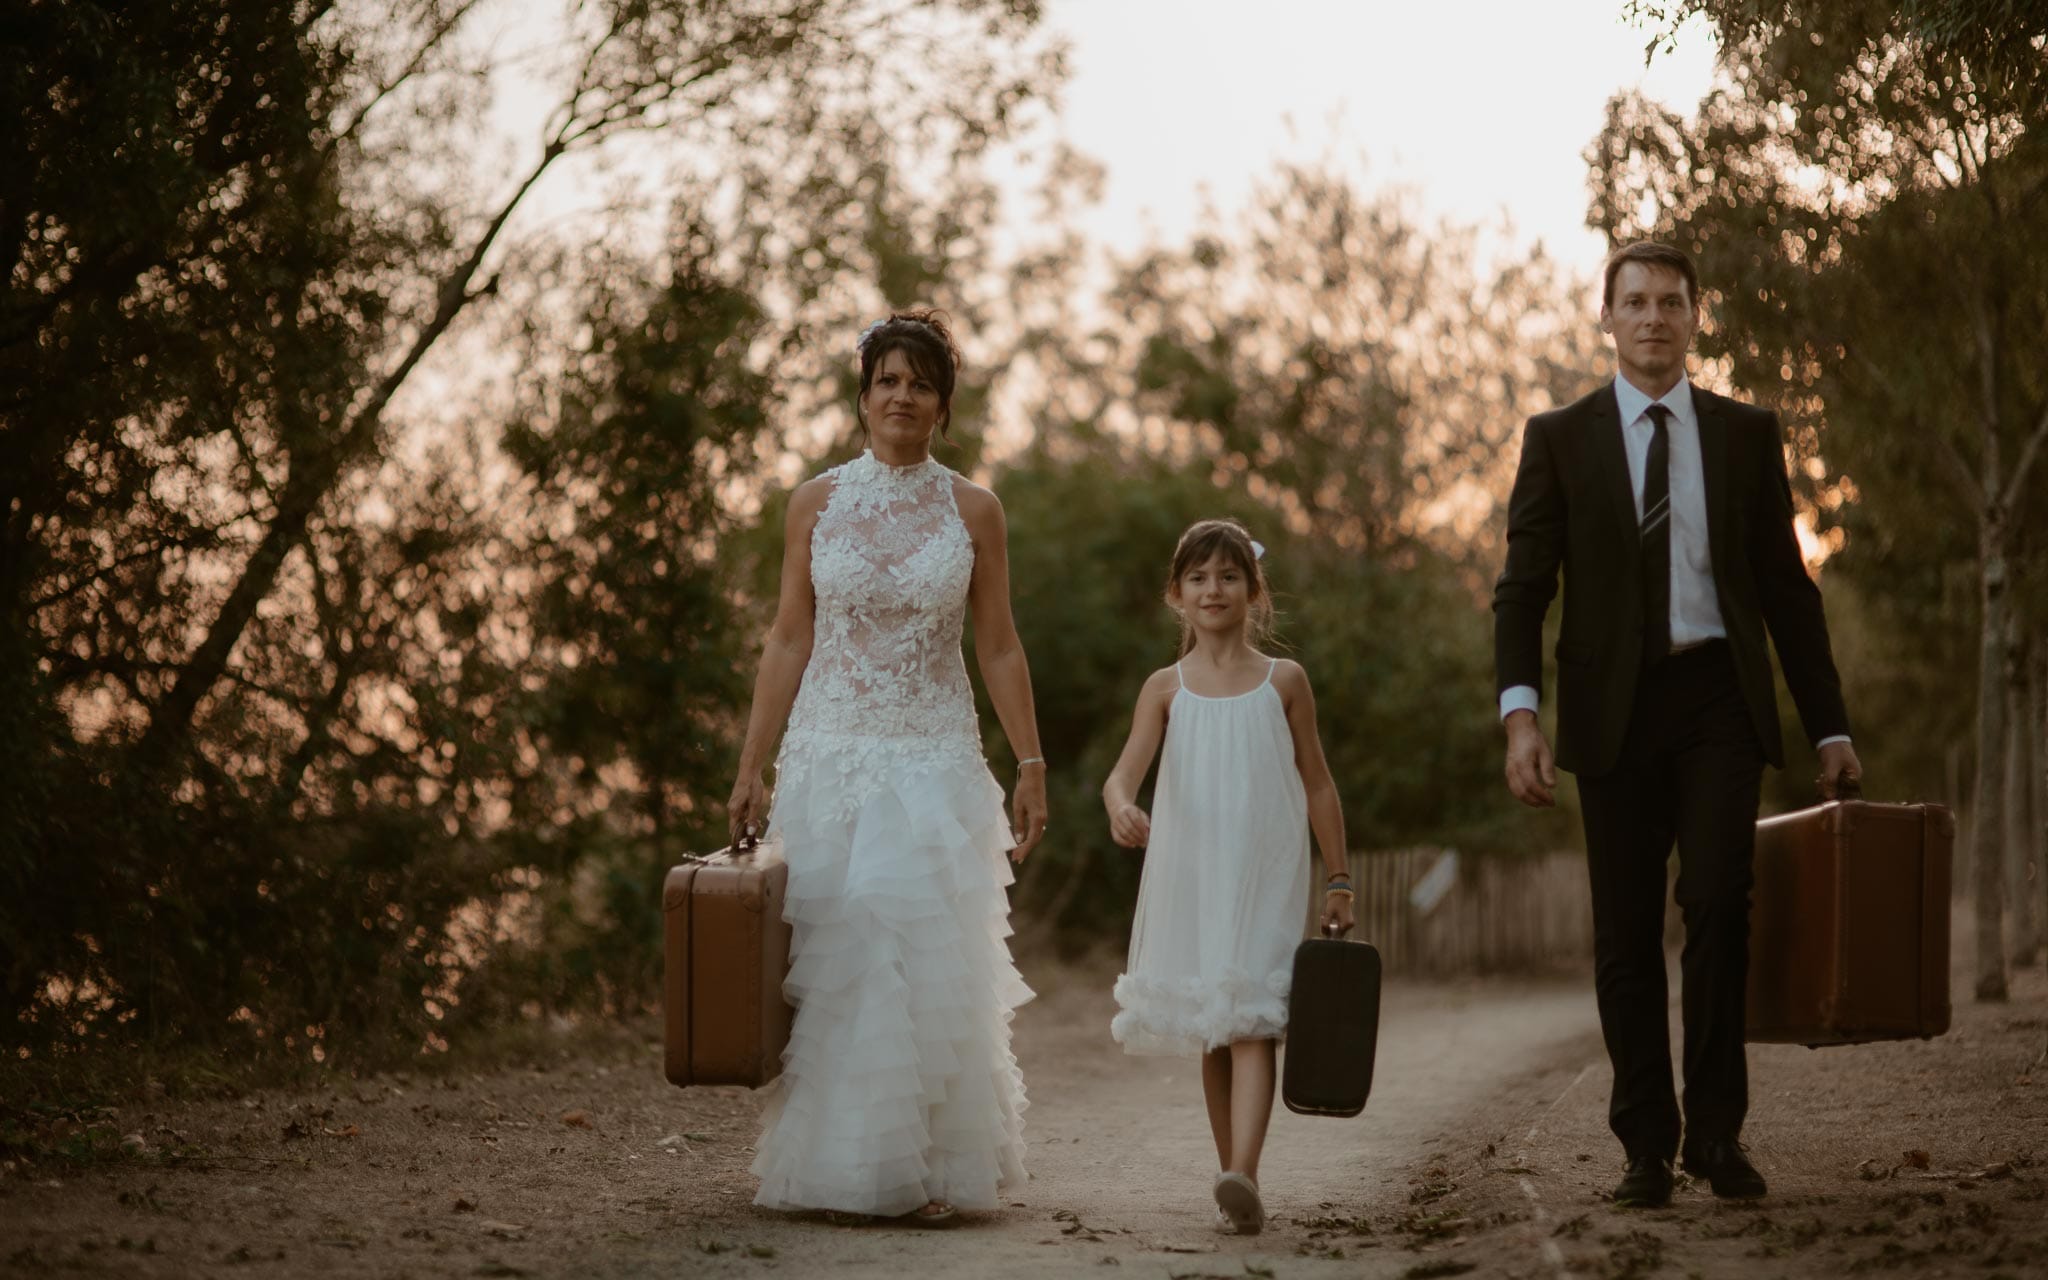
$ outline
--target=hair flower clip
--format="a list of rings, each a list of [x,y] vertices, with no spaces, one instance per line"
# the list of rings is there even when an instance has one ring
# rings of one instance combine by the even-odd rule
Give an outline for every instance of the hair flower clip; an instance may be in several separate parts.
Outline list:
[[[1256,560],[1262,561],[1266,551],[1265,545],[1254,539],[1249,541],[1251,546]]]
[[[862,353],[875,334],[888,322],[886,318],[872,323],[862,330],[856,340],[856,354]]]

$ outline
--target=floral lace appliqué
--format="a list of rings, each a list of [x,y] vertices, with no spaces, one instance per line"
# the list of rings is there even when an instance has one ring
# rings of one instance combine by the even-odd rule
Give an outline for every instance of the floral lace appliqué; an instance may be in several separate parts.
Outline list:
[[[901,771],[980,762],[981,748],[972,695],[960,648],[975,551],[953,497],[954,473],[932,459],[907,468],[891,467],[866,454],[827,473],[834,485],[811,535],[811,575],[815,598],[814,646],[792,711],[778,766],[778,777],[789,781],[821,769],[841,774],[843,804],[857,808],[879,768]]]

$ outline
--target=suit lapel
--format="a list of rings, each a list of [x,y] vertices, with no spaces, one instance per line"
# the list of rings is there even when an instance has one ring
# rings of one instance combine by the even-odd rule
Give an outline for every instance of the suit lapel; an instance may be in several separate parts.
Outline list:
[[[1708,547],[1713,563],[1718,565],[1724,562],[1722,543],[1728,530],[1729,470],[1727,456],[1729,437],[1717,398],[1694,387],[1692,398],[1697,423],[1708,528]]]
[[[1639,553],[1640,541],[1639,520],[1619,414],[1618,401],[1612,383],[1593,398],[1590,435],[1592,451],[1597,461],[1600,486],[1607,490],[1624,533],[1624,543],[1631,559]]]

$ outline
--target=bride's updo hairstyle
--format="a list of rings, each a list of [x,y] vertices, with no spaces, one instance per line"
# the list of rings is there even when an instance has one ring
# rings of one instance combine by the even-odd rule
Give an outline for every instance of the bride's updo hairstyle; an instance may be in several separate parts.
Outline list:
[[[962,355],[951,333],[944,311],[921,308],[895,312],[865,329],[856,341],[861,373],[855,412],[865,438],[867,431],[862,406],[881,362],[892,351],[902,350],[915,373],[936,388],[941,402],[940,436],[949,440],[950,408]]]
[[[1274,613],[1270,588],[1262,568],[1263,547],[1256,543],[1243,525],[1229,517],[1200,520],[1182,533],[1173,556],[1168,583],[1168,602],[1180,620],[1179,656],[1184,656],[1194,648],[1194,630],[1184,611],[1171,601],[1184,575],[1218,555],[1244,573],[1249,585],[1247,628],[1247,639],[1256,646],[1270,641]]]

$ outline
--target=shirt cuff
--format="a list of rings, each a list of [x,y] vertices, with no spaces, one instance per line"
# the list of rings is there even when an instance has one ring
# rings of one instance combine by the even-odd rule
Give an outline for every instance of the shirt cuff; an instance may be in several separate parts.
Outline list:
[[[1513,712],[1519,710],[1538,711],[1540,703],[1539,691],[1534,687],[1525,685],[1517,685],[1502,691],[1499,698],[1500,716],[1503,721]]]
[[[1840,735],[1832,735],[1819,740],[1815,744],[1816,750],[1834,743],[1851,743],[1850,735],[1842,734]]]

